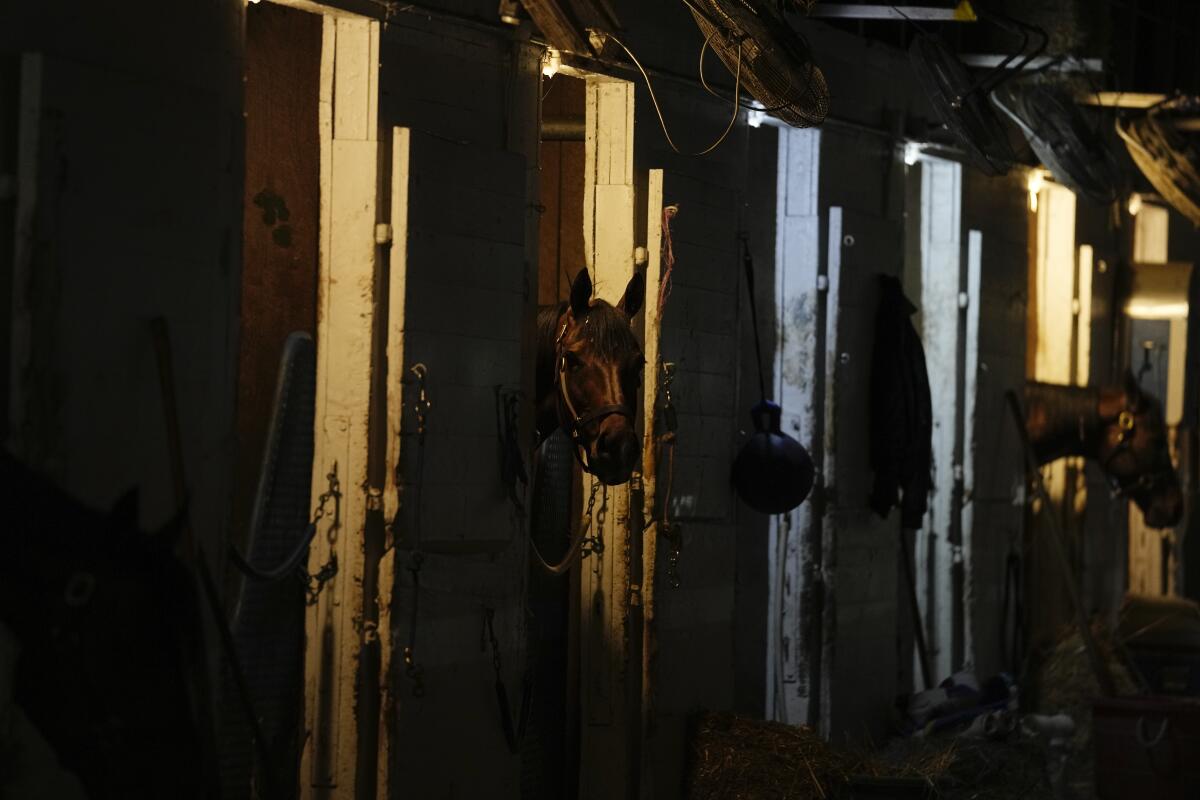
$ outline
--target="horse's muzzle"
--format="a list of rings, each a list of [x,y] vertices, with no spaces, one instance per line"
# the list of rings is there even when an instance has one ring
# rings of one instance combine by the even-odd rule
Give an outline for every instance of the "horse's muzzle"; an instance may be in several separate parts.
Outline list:
[[[1152,493],[1144,500],[1138,497],[1134,498],[1144,515],[1145,524],[1153,528],[1169,528],[1175,526],[1183,519],[1184,503],[1182,493],[1178,485],[1172,485],[1161,491]]]
[[[1174,503],[1168,498],[1151,498],[1150,503],[1141,511],[1145,513],[1146,524],[1153,528],[1174,528],[1183,518],[1183,498],[1178,499],[1178,503]]]
[[[589,467],[599,480],[608,485],[616,485],[628,482],[638,461],[639,453],[638,440],[635,431],[627,425],[603,426],[589,457]]]

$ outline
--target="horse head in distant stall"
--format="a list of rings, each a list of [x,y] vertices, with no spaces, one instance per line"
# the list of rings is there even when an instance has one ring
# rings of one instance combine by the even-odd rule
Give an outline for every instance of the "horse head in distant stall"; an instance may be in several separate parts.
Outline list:
[[[1045,464],[1064,456],[1083,456],[1097,460],[1115,493],[1131,498],[1142,511],[1149,526],[1160,528],[1178,524],[1183,514],[1183,497],[1179,481],[1170,458],[1165,421],[1161,403],[1155,398],[1143,392],[1132,374],[1127,374],[1124,384],[1099,388],[1079,387],[1030,382],[1026,385],[1026,417],[1030,440],[1039,463]]]
[[[0,620],[17,642],[17,657],[11,697],[0,697],[0,704],[14,703],[65,769],[79,779],[89,798],[185,798],[211,796],[211,765],[201,723],[205,664],[202,652],[192,578],[172,552],[182,526],[178,520],[166,531],[148,535],[137,528],[136,496],[130,493],[109,513],[96,512],[83,505],[0,450],[0,504],[5,510],[5,522],[0,531]],[[5,796],[14,765],[7,762],[0,778],[0,796]],[[3,742],[0,752],[20,752],[21,743]]]
[[[641,448],[635,429],[638,390],[645,361],[630,321],[644,303],[645,279],[636,271],[616,305],[592,297],[592,284],[586,268],[580,270],[572,284],[569,301],[539,312],[536,390],[539,443],[560,427],[570,436],[579,464],[605,484],[614,485],[628,481],[639,460]]]

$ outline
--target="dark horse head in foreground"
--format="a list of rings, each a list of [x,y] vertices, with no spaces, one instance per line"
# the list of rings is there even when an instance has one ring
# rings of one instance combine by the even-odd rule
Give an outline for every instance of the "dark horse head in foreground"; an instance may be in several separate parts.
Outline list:
[[[1149,526],[1160,528],[1173,526],[1180,521],[1183,511],[1183,495],[1170,456],[1163,410],[1159,400],[1143,392],[1130,373],[1123,384],[1100,388],[1075,387],[1031,382],[1026,385],[1026,413],[1029,435],[1039,464],[1045,464],[1064,456],[1083,456],[1096,460],[1106,475],[1115,493],[1127,496],[1141,509]]]
[[[605,484],[614,485],[626,482],[637,465],[641,447],[635,428],[638,391],[645,360],[631,326],[631,319],[641,307],[645,290],[643,274],[635,272],[616,306],[592,297],[592,284],[586,268],[579,272],[572,284],[569,301],[539,312],[536,390],[539,441],[561,427],[570,435],[579,464]]]
[[[16,666],[0,697],[0,710],[14,703],[28,723],[13,742],[13,729],[0,730],[0,797],[77,796],[47,788],[42,779],[55,761],[78,780],[88,798],[189,798],[212,795],[202,717],[204,659],[190,574],[172,553],[182,521],[155,535],[138,530],[136,500],[131,492],[109,513],[90,510],[0,449],[0,502],[6,510],[0,537],[4,556],[0,561],[0,624],[5,630],[6,663]],[[40,793],[27,793],[26,782],[37,782]],[[49,748],[52,760],[32,756]]]

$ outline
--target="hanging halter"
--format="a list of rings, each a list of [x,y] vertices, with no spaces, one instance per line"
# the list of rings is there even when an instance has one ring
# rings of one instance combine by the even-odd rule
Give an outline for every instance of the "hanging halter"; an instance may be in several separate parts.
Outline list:
[[[635,412],[628,406],[623,404],[610,404],[591,409],[582,414],[579,414],[571,400],[567,384],[568,375],[566,353],[562,347],[562,341],[570,325],[569,320],[564,323],[555,340],[556,375],[555,380],[559,390],[558,416],[560,424],[571,437],[575,456],[582,469],[589,474],[594,474],[588,463],[586,454],[588,442],[583,435],[584,428],[609,416],[616,415],[625,416],[633,425]]]

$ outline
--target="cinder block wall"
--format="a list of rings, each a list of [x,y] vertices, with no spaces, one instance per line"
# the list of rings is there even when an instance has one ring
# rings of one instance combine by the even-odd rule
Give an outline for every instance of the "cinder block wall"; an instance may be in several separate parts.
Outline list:
[[[977,674],[986,677],[1002,668],[1000,626],[1006,563],[1011,544],[1019,545],[1024,509],[1013,501],[1023,475],[1022,456],[1004,394],[1011,389],[1020,395],[1025,381],[1026,310],[1028,274],[1028,199],[1023,176],[1016,172],[1005,179],[987,178],[974,169],[964,169],[962,219],[965,230],[980,230],[982,237],[975,430],[968,433],[975,442],[975,493],[964,501],[973,505],[972,560],[968,567],[965,601],[972,651],[967,654]]]
[[[866,507],[873,479],[869,461],[870,375],[878,297],[876,274],[899,276],[903,269],[902,230],[904,167],[892,140],[872,132],[848,130],[830,126],[822,133],[819,197],[824,231],[824,258],[839,258],[836,361],[832,409],[826,409],[826,420],[832,420],[834,472],[826,476],[834,524],[825,532],[827,593],[824,638],[826,671],[823,701],[828,703],[829,735],[836,742],[884,741],[890,708],[898,691],[896,655],[899,511],[882,520]],[[841,208],[842,230],[838,242],[829,225],[832,207]]]
[[[425,555],[417,601],[415,657],[424,670],[424,695],[417,698],[400,662],[400,648],[411,640],[414,599],[408,555],[398,556],[393,604],[394,668],[380,723],[389,732],[391,792],[395,797],[521,797],[523,758],[508,749],[495,693],[496,677],[485,616],[492,611],[501,669],[516,727],[521,710],[526,648],[537,644],[524,638],[533,626],[522,603],[528,565],[520,522],[509,507],[498,469],[493,386],[521,389],[526,366],[524,348],[532,340],[538,242],[529,220],[536,217],[538,53],[495,22],[495,4],[477,2],[440,5],[487,21],[491,29],[455,19],[405,12],[384,27],[381,38],[380,123],[389,142],[393,125],[413,130],[406,275],[405,364],[389,364],[389,381],[401,381],[415,361],[428,364],[432,431],[446,434],[429,438],[422,474],[415,474],[411,436],[403,443],[406,481],[420,484],[424,548],[455,540],[491,540],[498,545],[494,554]],[[396,534],[398,548],[412,547],[411,516]],[[533,734],[520,747],[537,748]]]

